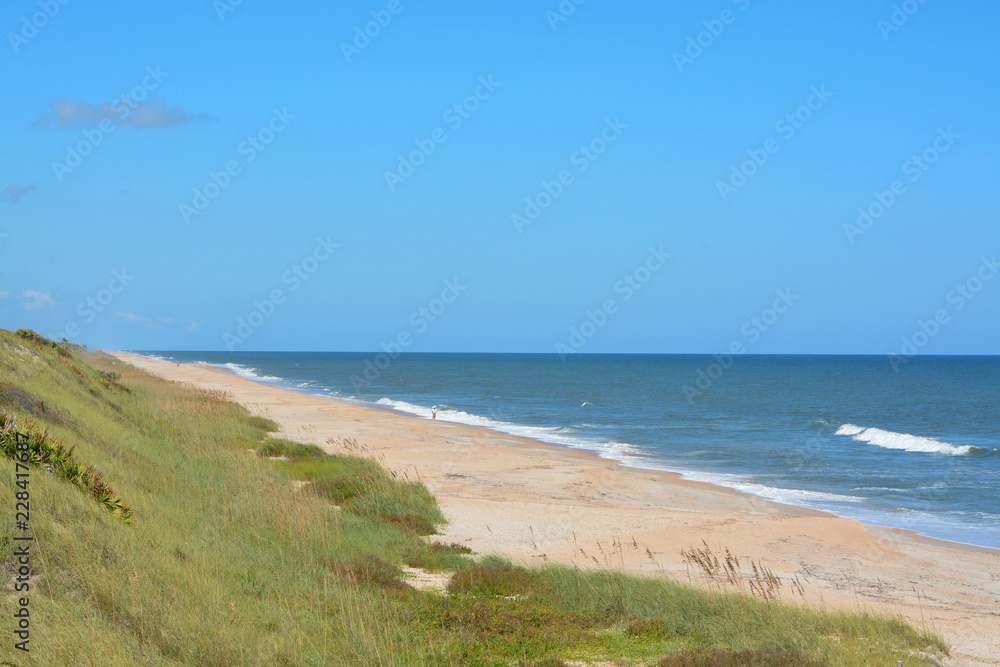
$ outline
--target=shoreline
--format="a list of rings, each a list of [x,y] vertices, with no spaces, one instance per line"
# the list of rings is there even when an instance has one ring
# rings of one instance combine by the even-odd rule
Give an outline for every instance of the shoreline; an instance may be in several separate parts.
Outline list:
[[[522,439],[542,446],[568,450],[592,456],[602,461],[610,461],[625,469],[666,475],[684,483],[700,484],[754,498],[784,509],[793,516],[805,512],[857,521],[884,538],[899,541],[922,541],[926,543],[956,549],[1000,555],[1000,548],[929,535],[915,529],[889,525],[841,514],[834,510],[811,507],[778,500],[714,482],[689,478],[681,471],[660,468],[635,466],[615,458],[604,456],[595,445],[594,449],[547,441],[542,438],[508,432],[492,426],[453,421],[442,418],[440,422],[482,429],[505,436]],[[401,417],[430,421],[424,416],[410,412],[393,405],[348,398],[339,398],[333,395],[309,390],[286,379],[273,376],[258,376],[252,369],[245,374],[225,364],[197,361],[193,362],[180,362],[182,366],[188,363],[202,365],[258,384],[309,396],[317,397],[366,409],[391,413]],[[154,356],[144,356],[148,353],[122,352],[150,362],[179,363]],[[109,352],[116,356],[120,352]]]
[[[630,467],[598,455],[467,424],[429,420],[397,411],[261,383],[214,365],[160,361],[116,351],[112,355],[167,379],[228,393],[250,410],[279,422],[284,437],[318,444],[331,453],[350,453],[337,438],[353,438],[369,447],[360,453],[377,459],[398,474],[423,481],[437,498],[449,521],[437,540],[467,544],[480,553],[497,553],[523,563],[546,561],[692,579],[679,551],[707,544],[717,553],[730,548],[734,554],[762,562],[784,581],[798,576],[806,585],[800,601],[824,607],[862,607],[902,616],[919,628],[924,623],[941,631],[954,646],[955,664],[1000,664],[994,657],[1000,653],[1000,550],[929,538],[911,530],[871,526],[822,511],[774,502],[729,488],[687,479],[674,472]]]
[[[473,429],[481,429],[498,435],[523,441],[531,446],[563,450],[585,457],[591,457],[597,461],[612,463],[621,470],[663,476],[678,483],[710,488],[721,493],[730,493],[774,506],[780,511],[791,516],[825,516],[856,520],[838,515],[831,511],[785,503],[715,483],[686,478],[683,473],[670,470],[633,466],[616,459],[602,456],[598,451],[580,447],[573,447],[507,432],[486,426],[446,420],[429,420],[425,417],[407,412],[395,406],[341,397],[309,391],[291,384],[286,380],[278,378],[274,381],[263,378],[255,379],[239,373],[222,365],[205,362],[179,362],[182,367],[193,363],[264,386],[331,401],[335,403],[360,409],[392,414],[401,418],[452,425]],[[915,538],[931,540],[935,542],[953,544],[958,548],[970,548],[1000,555],[1000,549],[942,539],[924,535],[917,531],[860,522],[865,525],[910,534]],[[148,362],[172,364],[178,363],[144,356],[140,353],[112,351],[107,353],[121,359],[121,354],[127,354]]]

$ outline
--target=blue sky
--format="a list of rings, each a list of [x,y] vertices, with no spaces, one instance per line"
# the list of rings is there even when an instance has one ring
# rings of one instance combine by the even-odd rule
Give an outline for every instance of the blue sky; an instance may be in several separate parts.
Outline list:
[[[0,9],[0,80],[6,93],[0,111],[0,324],[106,348],[217,350],[376,350],[403,336],[406,351],[556,351],[559,344],[581,352],[716,352],[738,343],[752,353],[1000,354],[1000,282],[992,258],[1000,252],[998,126],[1000,6],[990,2],[765,3],[752,0],[677,3],[463,2],[239,3],[184,0],[161,6],[11,0]],[[876,214],[857,225],[859,207]],[[652,262],[650,248],[670,258]]]

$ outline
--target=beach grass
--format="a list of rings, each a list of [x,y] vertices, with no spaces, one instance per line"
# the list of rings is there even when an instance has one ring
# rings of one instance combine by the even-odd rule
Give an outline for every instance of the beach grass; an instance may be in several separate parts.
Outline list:
[[[0,562],[6,585],[0,596],[0,658],[21,666],[438,665],[557,665],[561,664],[714,665],[930,665],[947,650],[942,640],[894,618],[859,612],[820,611],[756,595],[707,590],[665,578],[550,565],[526,570],[501,558],[472,555],[462,544],[436,545],[426,536],[446,519],[423,484],[400,478],[363,454],[336,455],[274,435],[279,424],[253,415],[226,396],[169,383],[111,357],[51,342],[35,334],[0,333],[0,409],[21,429],[31,419],[48,443],[71,449],[74,463],[94,470],[129,509],[129,522],[85,488],[39,463],[30,471],[30,654],[14,649],[12,617],[24,593],[13,593],[14,545],[15,467],[11,458],[0,460]],[[445,592],[421,591],[409,585],[402,566],[454,574]]]

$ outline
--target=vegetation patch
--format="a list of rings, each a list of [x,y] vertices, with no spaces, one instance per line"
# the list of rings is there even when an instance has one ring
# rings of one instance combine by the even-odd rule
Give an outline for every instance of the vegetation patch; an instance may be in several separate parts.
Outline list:
[[[266,442],[257,449],[258,456],[270,458],[275,457],[285,457],[293,460],[312,459],[321,459],[326,456],[325,452],[317,446],[294,442],[277,438],[269,438]]]
[[[724,650],[717,650],[706,652],[690,652],[666,658],[658,663],[661,667],[828,667],[826,663],[813,660],[799,653],[785,652],[771,652],[745,651],[736,653]]]
[[[67,346],[52,341],[30,329],[24,328],[15,331],[15,336],[38,347],[46,348],[63,357],[69,357],[70,353]]]
[[[280,430],[280,426],[274,421],[268,418],[254,415],[248,417],[248,422],[251,427],[266,432],[277,432]]]
[[[419,568],[428,572],[438,572],[461,569],[469,566],[470,561],[465,557],[473,552],[469,547],[461,544],[430,543],[426,545],[416,553],[406,558],[405,562],[409,567]]]
[[[40,349],[52,352],[58,362],[67,368],[86,383],[93,386],[94,382],[82,369],[71,360],[72,356],[70,351],[67,346],[50,340],[30,329],[20,329],[15,332],[15,336],[23,341],[31,344]]]
[[[51,405],[47,406],[44,401],[36,398],[30,394],[9,384],[3,383],[0,386],[0,408],[13,413],[26,413],[36,418],[43,418],[50,423],[65,424],[65,418]]]
[[[469,568],[456,574],[449,583],[448,592],[456,594],[468,594],[480,596],[525,597],[539,592],[542,586],[542,581],[539,574],[494,557],[485,559],[482,565]]]
[[[128,387],[120,382],[121,376],[117,371],[98,371],[97,373],[98,381],[106,388],[114,392],[120,392],[131,393]]]
[[[349,563],[337,561],[330,561],[329,565],[332,573],[347,584],[372,586],[396,592],[411,592],[415,590],[402,580],[403,573],[400,568],[378,557],[368,555]]]
[[[626,631],[629,636],[636,637],[642,637],[662,639],[677,636],[677,628],[662,619],[641,619],[629,623]]]
[[[559,647],[582,643],[591,643],[596,636],[595,629],[606,625],[608,620],[603,614],[570,612],[546,605],[503,598],[484,598],[462,597],[455,599],[435,602],[436,610],[434,621],[440,627],[472,641],[486,644],[500,654],[512,655],[529,650],[536,656]]]
[[[116,493],[100,472],[92,466],[78,462],[74,457],[74,449],[52,438],[30,418],[19,419],[12,415],[0,414],[0,449],[8,458],[21,461],[22,456],[18,449],[18,438],[27,445],[28,463],[38,467],[42,467],[72,484],[95,499],[109,511],[127,523],[131,523],[133,511],[130,505]]]
[[[433,497],[422,484],[396,479],[375,461],[361,456],[328,454],[318,447],[276,439],[271,439],[257,450],[259,455],[275,458],[279,457],[289,459],[276,462],[276,468],[291,479],[309,482],[308,491],[356,515],[378,517],[410,535],[430,535],[437,532],[437,526],[445,521]]]

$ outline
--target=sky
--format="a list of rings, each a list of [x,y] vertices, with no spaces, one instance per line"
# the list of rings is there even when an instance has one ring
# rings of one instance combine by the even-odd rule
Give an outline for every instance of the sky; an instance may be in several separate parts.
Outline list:
[[[0,328],[32,328],[48,336],[107,349],[628,353],[690,353],[969,354],[1000,354],[1000,271],[998,90],[1000,86],[999,4],[987,1],[851,0],[833,3],[714,0],[681,3],[524,0],[515,3],[389,0],[338,3],[181,0],[167,4],[8,0],[0,9]]]

